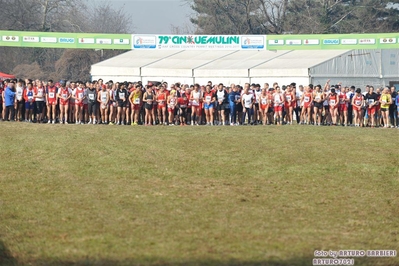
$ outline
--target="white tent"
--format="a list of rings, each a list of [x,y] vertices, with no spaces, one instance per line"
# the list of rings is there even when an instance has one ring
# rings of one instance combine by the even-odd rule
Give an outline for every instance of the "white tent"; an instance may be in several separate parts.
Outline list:
[[[311,68],[321,63],[327,62],[329,60],[340,56],[347,51],[337,50],[330,50],[326,51],[322,50],[299,50],[295,51],[290,51],[251,69],[250,72],[251,82],[259,83],[264,82],[272,83],[277,82],[280,84],[289,84],[293,82],[300,84],[306,85],[312,82],[309,73]]]
[[[141,73],[142,79],[144,83],[148,80],[164,80],[170,83],[178,82],[191,84],[194,83],[194,79],[193,70],[196,68],[209,63],[217,59],[235,52],[233,51],[194,51],[181,51],[171,56],[167,57],[148,65],[144,66]]]
[[[294,82],[305,85],[310,83],[323,85],[330,78],[332,85],[340,82],[344,85],[362,87],[367,84],[377,86],[384,86],[399,79],[399,50],[336,50],[288,51],[228,51],[158,50],[150,51],[134,50],[94,65],[91,71],[93,79],[103,78],[105,80],[123,81],[127,80],[132,81],[167,81],[171,83],[178,82],[191,84],[196,83],[205,84],[209,79],[214,83],[231,83],[242,84],[246,82],[262,84],[266,82],[270,84],[277,82],[282,85]]]
[[[344,85],[353,85],[362,88],[367,85],[372,85],[375,87],[387,86],[394,83],[399,80],[399,50],[389,49],[387,50],[355,50],[349,51],[339,56],[334,57],[327,61],[310,68],[309,74],[313,83],[316,84],[323,84],[327,79],[331,79],[333,84],[340,82]]]
[[[111,80],[118,82],[134,80],[141,80],[141,68],[147,65],[177,53],[180,51],[172,51],[158,50],[144,53],[135,49],[112,58],[93,65],[92,64],[91,70],[92,80],[97,80],[101,78],[106,81]]]
[[[250,69],[287,53],[287,51],[274,51],[276,52],[268,51],[237,51],[226,56],[221,57],[214,61],[195,69],[194,70],[194,74],[195,82],[203,84],[210,80],[214,83],[220,83],[229,84],[233,83],[238,84],[242,84],[250,81],[249,78],[249,73]]]

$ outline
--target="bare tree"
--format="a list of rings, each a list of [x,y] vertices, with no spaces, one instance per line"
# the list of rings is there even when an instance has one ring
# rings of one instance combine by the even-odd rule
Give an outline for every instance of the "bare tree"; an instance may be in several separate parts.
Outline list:
[[[132,22],[131,17],[127,15],[125,7],[123,6],[117,9],[114,8],[110,2],[102,2],[95,5],[91,5],[88,12],[87,21],[89,28],[90,32],[99,33],[127,33],[131,32]]]
[[[54,32],[85,32],[108,33],[128,33],[132,27],[131,18],[126,14],[126,10],[123,8],[116,9],[108,2],[95,3],[88,0],[0,0],[0,5],[2,8],[2,22],[0,25],[0,29],[5,30],[37,31]],[[28,73],[37,72],[37,66],[39,66],[41,72],[47,75],[57,76],[57,70],[63,70],[60,66],[57,69],[55,63],[62,57],[68,57],[70,53],[66,53],[65,49],[22,48],[0,47],[0,52],[3,56],[0,59],[0,68],[4,71],[10,72],[14,70],[27,69],[34,69]],[[94,51],[86,50],[75,54],[87,59],[91,57],[90,62],[98,62],[99,58],[93,56]],[[105,50],[103,60],[121,53],[121,51]],[[89,69],[83,66],[75,66],[78,72],[84,73],[85,76],[89,75]],[[25,66],[22,68],[15,68],[21,64]],[[69,73],[74,76],[74,72],[70,71]]]
[[[359,0],[355,1],[351,0],[187,0],[195,14],[191,19],[192,23],[198,27],[197,33],[212,34],[274,34],[293,33],[297,34],[336,33],[392,32],[397,32],[399,28],[399,8],[387,0]]]

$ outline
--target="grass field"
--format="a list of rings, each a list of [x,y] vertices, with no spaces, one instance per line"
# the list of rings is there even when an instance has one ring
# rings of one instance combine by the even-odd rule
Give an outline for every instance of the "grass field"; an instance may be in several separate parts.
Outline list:
[[[398,145],[394,145],[399,135],[398,129],[373,129],[301,126],[211,127],[150,127],[67,125],[43,125],[2,122],[0,128],[0,265],[311,265],[315,250],[344,250],[399,249],[399,158]],[[355,258],[355,265],[399,265],[399,258],[365,258]]]

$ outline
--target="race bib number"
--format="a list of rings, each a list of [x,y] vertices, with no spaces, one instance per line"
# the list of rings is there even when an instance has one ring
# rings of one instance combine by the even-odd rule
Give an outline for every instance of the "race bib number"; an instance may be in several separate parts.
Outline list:
[[[370,99],[368,100],[369,104],[373,104],[374,103],[374,99]]]
[[[106,95],[102,95],[101,100],[103,101],[101,102],[106,102],[107,100],[107,96]]]
[[[315,100],[317,101],[321,100],[320,96],[316,96]]]
[[[179,106],[182,108],[186,108],[188,106],[184,104],[184,105]]]
[[[65,101],[67,98],[67,94],[62,94],[62,97]]]
[[[245,103],[248,107],[252,102],[252,100],[250,99],[246,99],[245,102]]]
[[[304,98],[305,102],[309,102],[310,100],[310,98],[308,97],[306,97]]]
[[[291,96],[289,95],[287,95],[286,98],[287,101],[291,101]]]
[[[275,99],[275,103],[278,104],[280,103],[280,99]]]
[[[357,100],[355,101],[355,105],[360,105],[361,103],[361,101]]]
[[[193,100],[192,103],[193,106],[199,106],[199,103],[195,100]]]
[[[37,97],[38,96],[39,97],[43,97],[43,92],[42,91],[38,91]]]
[[[235,99],[236,101],[240,99],[240,96],[239,95],[235,95]]]
[[[330,105],[335,105],[336,101],[334,100],[330,100]]]
[[[78,93],[78,97],[79,99],[83,98],[83,93]]]
[[[49,94],[49,98],[54,98],[55,94],[54,96],[54,92],[50,92]]]
[[[159,104],[162,105],[164,104],[164,101],[160,101]]]
[[[206,96],[205,100],[207,101],[205,102],[210,102],[211,100],[211,96]]]
[[[134,104],[137,104],[135,105],[140,104],[140,98],[135,98],[134,100]]]
[[[95,98],[93,94],[89,94],[89,98],[90,100],[94,100],[94,98]]]
[[[262,99],[261,103],[263,104],[261,105],[266,105],[267,104],[267,100],[266,99]]]
[[[119,96],[120,100],[122,98],[125,98],[125,93],[120,93]]]
[[[18,91],[17,94],[18,97],[22,97],[22,91]]]
[[[32,101],[33,100],[33,96],[28,96],[28,101]]]

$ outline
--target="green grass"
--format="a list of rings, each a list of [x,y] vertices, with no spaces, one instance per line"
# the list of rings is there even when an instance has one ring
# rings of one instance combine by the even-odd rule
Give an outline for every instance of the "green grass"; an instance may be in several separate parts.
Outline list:
[[[18,123],[0,123],[0,265],[311,265],[315,250],[382,249],[399,249],[399,157],[397,141],[398,130],[303,126],[265,127],[138,127],[70,125],[41,125]],[[355,258],[355,265],[399,265],[399,258]]]

